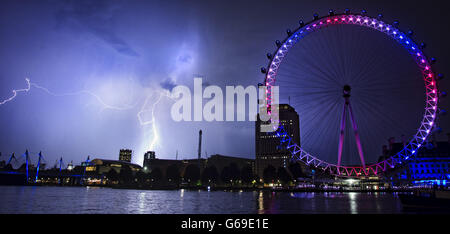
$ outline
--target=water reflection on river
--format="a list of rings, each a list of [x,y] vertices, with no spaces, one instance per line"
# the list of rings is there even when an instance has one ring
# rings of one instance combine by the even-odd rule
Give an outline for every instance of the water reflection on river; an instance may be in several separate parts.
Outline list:
[[[325,213],[402,213],[402,206],[396,194],[388,193],[319,193],[287,192],[253,191],[213,191],[191,190],[123,190],[106,188],[86,187],[42,187],[20,186],[0,186],[0,213],[126,213],[141,214],[160,213],[167,214],[192,213],[196,214],[209,213],[242,214],[261,213],[297,213],[302,214]]]
[[[288,193],[259,192],[258,211],[260,213],[297,213],[304,214],[327,213],[343,213],[350,214],[373,213],[403,213],[402,206],[400,201],[396,194],[388,193],[358,193],[354,192],[344,193],[313,193],[298,193],[294,192]]]

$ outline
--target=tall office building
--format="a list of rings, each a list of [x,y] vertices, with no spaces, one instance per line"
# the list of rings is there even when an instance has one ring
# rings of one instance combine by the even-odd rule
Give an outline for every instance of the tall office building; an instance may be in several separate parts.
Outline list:
[[[119,158],[120,161],[131,162],[132,156],[132,150],[128,149],[120,149]]]
[[[257,119],[255,122],[255,145],[256,161],[255,159],[256,172],[259,178],[263,178],[263,173],[265,168],[270,165],[276,168],[283,167],[287,167],[291,158],[291,153],[285,148],[281,147],[280,138],[275,135],[275,132],[267,133],[260,131],[261,122],[258,115]],[[287,104],[279,104],[279,119],[280,123],[291,138],[293,143],[295,143],[300,146],[300,140],[299,117],[298,113],[296,112],[294,108]]]

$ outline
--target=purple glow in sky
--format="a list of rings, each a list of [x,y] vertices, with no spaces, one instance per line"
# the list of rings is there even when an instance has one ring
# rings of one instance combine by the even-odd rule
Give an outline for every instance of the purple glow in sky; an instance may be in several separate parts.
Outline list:
[[[134,151],[134,163],[142,163],[143,152],[155,149],[159,158],[174,158],[177,149],[181,158],[191,158],[196,156],[196,134],[201,127],[204,132],[204,150],[203,155],[217,153],[229,154],[252,158],[253,147],[238,147],[238,139],[251,139],[253,131],[234,130],[233,125],[196,123],[174,123],[170,117],[171,99],[166,97],[168,91],[177,83],[191,86],[193,75],[202,75],[206,81],[213,82],[213,78],[222,79],[227,67],[234,65],[210,62],[223,59],[212,50],[219,34],[208,36],[207,30],[215,33],[211,25],[205,25],[206,16],[201,7],[191,7],[185,4],[168,4],[161,2],[136,2],[132,4],[122,1],[55,1],[29,1],[20,3],[8,2],[2,8],[1,38],[2,96],[6,99],[12,90],[27,86],[26,77],[33,84],[28,92],[18,94],[13,101],[1,106],[2,118],[2,150],[4,155],[14,152],[18,153],[28,148],[31,152],[43,151],[49,164],[61,156],[66,160],[80,161],[86,157],[117,158],[119,149],[128,147]],[[237,79],[228,81],[233,84]],[[255,60],[253,67],[257,68]]]
[[[177,149],[181,158],[196,158],[198,129],[203,129],[202,156],[217,154],[254,158],[254,122],[175,122],[170,118],[171,99],[166,97],[167,91],[179,84],[192,87],[194,76],[201,76],[205,82],[223,87],[227,85],[255,85],[264,79],[258,68],[267,64],[265,53],[274,51],[274,41],[285,37],[285,28],[295,28],[300,17],[309,20],[315,11],[325,15],[330,8],[342,11],[346,6],[360,10],[364,8],[376,15],[382,8],[384,14],[398,17],[416,28],[421,36],[426,36],[428,45],[435,45],[430,52],[442,61],[449,61],[448,45],[437,27],[431,23],[437,20],[423,16],[424,21],[416,25],[415,13],[422,13],[427,11],[402,4],[362,2],[358,3],[327,1],[311,3],[288,1],[284,4],[274,1],[106,1],[1,1],[0,6],[0,102],[13,96],[12,90],[27,89],[27,77],[31,83],[29,92],[19,92],[13,100],[0,105],[0,141],[1,161],[10,153],[22,154],[27,149],[35,153],[42,151],[49,167],[62,155],[66,163],[72,161],[77,165],[89,155],[93,158],[117,159],[120,148],[133,149],[133,162],[142,164],[143,152],[154,149],[158,158],[174,159]],[[444,18],[444,12],[435,12],[435,16]],[[445,73],[444,66],[436,65]],[[433,9],[445,9],[434,6]]]

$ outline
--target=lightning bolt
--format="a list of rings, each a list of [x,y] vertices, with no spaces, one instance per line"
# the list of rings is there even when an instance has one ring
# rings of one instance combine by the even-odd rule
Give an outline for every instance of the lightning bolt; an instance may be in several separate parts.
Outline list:
[[[102,106],[101,112],[102,111],[106,109],[120,110],[118,111],[128,110],[134,108],[137,104],[137,102],[132,105],[116,106],[114,106],[110,104],[108,104],[104,101],[97,95],[91,92],[86,90],[82,90],[77,92],[68,93],[60,94],[56,94],[50,91],[46,88],[38,85],[34,83],[30,83],[30,85],[35,87],[44,91],[50,95],[57,97],[68,96],[72,96],[86,94],[95,98]]]
[[[1,105],[7,104],[6,103],[11,101],[17,97],[17,93],[22,92],[29,92],[31,88],[31,84],[29,79],[27,78],[25,78],[25,79],[27,83],[27,88],[23,89],[12,90],[13,95],[10,97],[0,102],[0,106]]]
[[[120,111],[124,110],[128,110],[133,108],[137,105],[137,101],[136,103],[132,105],[118,106],[114,106],[110,104],[108,104],[104,101],[97,95],[92,92],[85,90],[69,93],[57,94],[50,91],[46,88],[39,85],[35,83],[32,83],[29,78],[25,78],[25,79],[27,83],[27,88],[14,90],[12,91],[13,95],[10,97],[0,102],[0,105],[3,105],[11,101],[17,97],[17,93],[22,92],[28,92],[30,91],[32,86],[43,91],[52,96],[58,97],[67,96],[72,96],[86,94],[95,98],[102,106],[101,112],[102,111],[106,109],[120,110]]]
[[[154,150],[154,149],[158,142],[159,137],[158,134],[157,125],[156,127],[155,112],[156,106],[159,104],[163,97],[166,97],[170,99],[170,100],[174,100],[171,96],[169,92],[166,90],[162,90],[159,94],[158,98],[153,102],[150,114],[151,115],[150,120],[143,120],[142,115],[144,112],[148,112],[148,111],[145,107],[147,106],[150,99],[151,99],[151,95],[147,96],[143,105],[141,109],[137,114],[137,117],[141,126],[151,125],[151,129],[153,137],[150,143],[148,150]]]
[[[146,97],[144,102],[137,114],[137,117],[141,126],[150,126],[152,138],[149,145],[147,143],[147,150],[154,150],[158,142],[159,137],[158,132],[155,115],[155,111],[157,106],[165,96],[171,100],[175,100],[171,96],[168,90],[160,91],[157,99],[152,103],[152,94],[150,94]],[[96,99],[102,106],[101,112],[106,109],[110,109],[119,111],[123,111],[132,109],[137,106],[138,102],[133,103],[135,104],[129,105],[117,106],[106,103],[104,100],[94,93],[86,90],[83,90],[75,92],[58,94],[50,91],[50,90],[35,83],[32,83],[29,78],[25,78],[27,85],[27,87],[23,89],[16,89],[12,90],[13,95],[10,97],[0,102],[0,105],[4,105],[8,102],[12,101],[17,97],[19,92],[29,92],[32,87],[39,89],[52,96],[58,97],[67,96],[83,95],[83,94],[91,96]],[[145,121],[142,116],[145,112],[150,112],[150,119]],[[151,109],[146,108],[151,104]]]

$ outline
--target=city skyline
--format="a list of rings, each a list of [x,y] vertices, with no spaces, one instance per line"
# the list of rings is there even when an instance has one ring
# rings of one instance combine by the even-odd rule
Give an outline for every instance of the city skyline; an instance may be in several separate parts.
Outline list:
[[[254,123],[250,122],[173,124],[168,116],[171,100],[164,96],[165,92],[175,85],[180,84],[191,86],[194,75],[201,75],[207,83],[223,87],[227,85],[255,85],[264,79],[258,68],[268,63],[264,53],[274,50],[274,41],[285,36],[284,28],[295,28],[299,18],[312,19],[311,8],[324,15],[331,8],[342,11],[345,3],[320,2],[292,10],[288,5],[274,4],[281,10],[272,19],[260,13],[270,8],[270,4],[243,3],[237,10],[222,3],[217,4],[197,2],[188,6],[184,4],[177,5],[159,4],[148,2],[129,5],[119,2],[109,5],[100,1],[95,4],[85,3],[66,3],[34,2],[30,1],[19,4],[5,1],[2,13],[2,50],[5,54],[2,58],[1,101],[11,96],[11,90],[27,88],[26,77],[31,81],[30,91],[19,93],[14,100],[0,106],[2,135],[0,133],[2,157],[8,157],[11,152],[21,155],[27,148],[32,152],[42,151],[51,163],[62,156],[69,161],[83,161],[86,156],[115,158],[120,148],[131,148],[136,156],[134,161],[140,164],[146,150],[155,150],[160,158],[174,158],[178,150],[179,157],[195,158],[197,154],[196,135],[199,128],[204,130],[203,153],[231,155],[250,158],[254,157]],[[402,19],[402,27],[413,27],[430,46],[430,54],[438,58],[437,66],[445,73],[443,66],[449,58],[444,52],[447,45],[427,18],[416,24],[412,15],[418,11],[399,4],[395,7],[384,9],[383,14],[389,19],[396,17]],[[362,4],[353,8],[358,11],[363,8],[376,15],[379,11],[380,4]],[[157,120],[158,139],[152,149],[151,145],[156,138],[152,134],[152,116]],[[165,28],[154,22],[159,17],[165,21]],[[219,51],[215,51],[217,43],[223,44]],[[161,98],[155,110],[151,105]],[[448,106],[448,101],[443,100],[443,107]],[[439,12],[434,17],[443,17]],[[176,15],[169,12],[183,12]],[[443,129],[449,129],[443,122]],[[178,39],[181,33],[184,39]],[[447,81],[442,88],[449,85]]]

